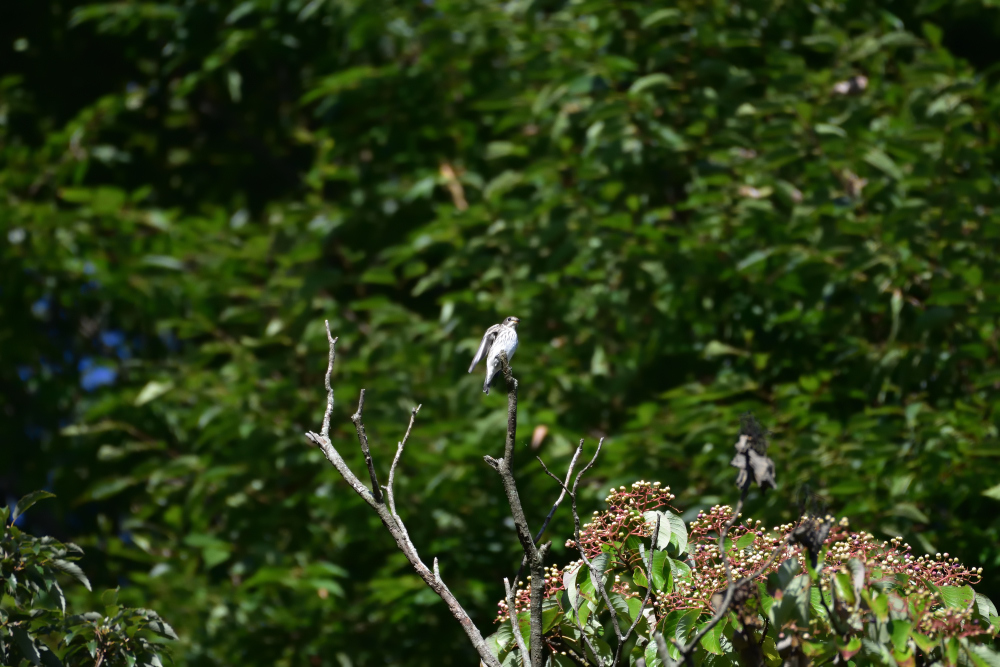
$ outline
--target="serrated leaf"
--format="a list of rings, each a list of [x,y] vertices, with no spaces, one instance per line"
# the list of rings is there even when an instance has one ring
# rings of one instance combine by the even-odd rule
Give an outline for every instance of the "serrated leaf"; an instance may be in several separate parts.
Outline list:
[[[88,591],[92,590],[89,580],[79,566],[72,562],[61,559],[54,559],[52,562],[54,567],[60,571],[69,574],[79,581]]]
[[[949,608],[958,609],[966,609],[970,608],[976,598],[975,593],[971,587],[967,585],[962,587],[950,586],[941,586],[938,591],[945,606]]]
[[[10,627],[10,631],[14,638],[23,656],[32,664],[37,666],[41,665],[40,655],[34,638],[23,625],[14,625]]]
[[[16,522],[21,515],[36,503],[41,500],[48,498],[52,498],[56,497],[54,494],[44,490],[37,490],[22,497],[15,507],[11,519],[11,523]]]

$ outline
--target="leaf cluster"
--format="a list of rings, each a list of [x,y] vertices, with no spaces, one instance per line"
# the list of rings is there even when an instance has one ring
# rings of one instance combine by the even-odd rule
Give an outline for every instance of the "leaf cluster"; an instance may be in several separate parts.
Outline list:
[[[89,591],[92,585],[77,562],[84,555],[81,548],[73,544],[63,544],[49,537],[38,538],[21,531],[15,524],[25,511],[39,500],[54,496],[46,491],[37,491],[24,497],[11,513],[8,507],[0,508],[0,522],[4,526],[0,541],[0,579],[4,580],[0,593],[0,664],[16,667],[58,667],[106,665],[110,667],[162,667],[161,657],[167,652],[160,639],[178,639],[175,631],[152,610],[118,605],[118,589],[106,591],[102,597],[104,612],[69,613],[59,575],[69,575]]]

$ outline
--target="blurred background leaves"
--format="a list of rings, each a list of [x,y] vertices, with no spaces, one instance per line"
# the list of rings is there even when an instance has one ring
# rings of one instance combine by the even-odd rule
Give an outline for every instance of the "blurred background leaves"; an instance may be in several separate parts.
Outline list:
[[[671,484],[686,515],[734,497],[729,459],[741,412],[752,410],[771,431],[780,488],[750,502],[749,511],[773,524],[794,517],[802,485],[853,526],[986,567],[983,593],[1000,595],[996,392],[998,265],[998,9],[990,2],[813,2],[690,0],[656,3],[327,0],[96,3],[51,1],[0,8],[0,409],[7,446],[0,448],[0,486],[9,501],[40,487],[67,499],[33,511],[25,528],[82,544],[84,569],[99,589],[121,586],[120,602],[155,609],[177,629],[179,664],[451,665],[475,659],[443,605],[420,583],[378,523],[301,435],[322,420],[326,318],[339,338],[333,436],[351,465],[364,470],[349,419],[362,386],[375,461],[385,472],[413,405],[424,404],[396,483],[401,511],[424,558],[441,557],[443,575],[486,633],[519,555],[497,477],[480,460],[503,447],[503,394],[485,396],[465,369],[484,328],[511,314],[523,318],[515,371],[521,382],[518,471],[529,519],[539,523],[557,491],[530,458],[564,467],[577,438],[610,437],[588,487],[594,510],[608,487],[646,478]],[[570,524],[561,512],[550,529],[554,560],[562,564]]]

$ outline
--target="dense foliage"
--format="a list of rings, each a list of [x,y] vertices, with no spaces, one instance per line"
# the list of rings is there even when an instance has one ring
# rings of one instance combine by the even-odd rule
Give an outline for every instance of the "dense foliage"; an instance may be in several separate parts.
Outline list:
[[[726,536],[724,557],[720,552],[719,535],[732,516],[733,508],[719,505],[699,514],[688,529],[669,504],[675,496],[659,484],[642,481],[610,490],[605,511],[597,512],[581,532],[581,543],[623,629],[636,623],[636,634],[625,649],[632,665],[642,658],[649,667],[662,665],[652,633],[656,629],[669,639],[670,658],[680,660],[677,644],[684,646],[713,617],[728,582],[721,558],[728,558],[734,581],[746,576],[752,580],[738,591],[728,614],[704,635],[692,656],[696,664],[729,665],[775,665],[824,664],[835,660],[860,665],[968,664],[989,667],[1000,659],[990,645],[1000,629],[1000,617],[994,604],[967,584],[980,582],[983,568],[968,569],[947,553],[916,557],[898,537],[883,543],[870,533],[849,531],[846,518],[835,524],[833,517],[803,517],[800,523],[818,539],[815,553],[788,539],[797,524],[780,525],[768,531],[759,520],[743,519]],[[587,565],[580,560],[546,574],[545,635],[556,665],[611,664],[614,641],[607,603],[596,591]],[[505,664],[518,665],[507,603],[501,602],[497,622],[502,624],[490,640]],[[519,626],[527,637],[529,583],[515,598]],[[658,514],[660,529],[655,544],[652,540]],[[805,534],[796,542],[811,542]]]
[[[84,553],[74,544],[63,544],[49,537],[37,538],[22,532],[15,525],[24,512],[39,500],[53,495],[39,490],[23,498],[11,513],[8,507],[0,508],[0,522],[4,526],[0,541],[0,577],[4,582],[0,592],[0,664],[13,667],[43,666],[48,667],[72,666],[141,667],[162,667],[161,655],[166,653],[158,638],[177,639],[173,629],[152,610],[118,605],[117,588],[103,593],[104,612],[68,613],[66,596],[59,582],[60,575],[70,575],[90,591],[90,582],[77,563]]]
[[[0,484],[9,500],[43,487],[75,502],[27,515],[25,530],[85,546],[83,567],[102,589],[121,585],[122,605],[155,608],[177,628],[179,664],[466,665],[473,657],[443,606],[414,576],[377,524],[301,436],[322,418],[327,318],[340,340],[333,436],[346,444],[358,388],[368,388],[368,426],[377,460],[388,461],[413,405],[424,406],[397,484],[397,501],[421,553],[438,556],[450,587],[486,629],[501,586],[520,558],[496,477],[481,461],[502,448],[503,397],[484,396],[465,368],[483,330],[508,315],[521,316],[521,346],[513,363],[521,384],[520,443],[558,467],[581,435],[611,435],[587,492],[595,510],[600,491],[644,476],[672,485],[689,522],[730,496],[727,425],[749,408],[771,423],[782,486],[766,496],[751,495],[747,510],[773,527],[796,519],[795,489],[806,482],[834,513],[881,540],[902,536],[919,554],[944,551],[986,568],[979,589],[995,598],[1000,589],[997,454],[998,165],[997,10],[988,2],[680,0],[674,3],[234,0],[105,3],[53,0],[0,7],[0,416]],[[557,491],[525,452],[517,461],[524,502],[537,525]],[[66,592],[75,606],[99,603],[78,586]],[[573,553],[557,543],[550,558],[564,564]],[[563,511],[549,530],[569,533]]]

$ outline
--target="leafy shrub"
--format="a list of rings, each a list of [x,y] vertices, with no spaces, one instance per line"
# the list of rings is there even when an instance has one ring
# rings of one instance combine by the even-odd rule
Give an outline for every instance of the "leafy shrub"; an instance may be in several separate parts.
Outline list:
[[[643,659],[647,667],[662,665],[650,633],[657,629],[667,637],[671,659],[682,658],[677,645],[684,646],[714,615],[728,584],[723,558],[728,559],[733,578],[751,577],[752,583],[736,591],[726,616],[701,639],[693,654],[696,664],[820,664],[835,660],[857,664],[952,664],[995,665],[1000,658],[988,645],[1000,628],[995,604],[969,586],[980,582],[983,568],[968,568],[947,554],[916,557],[902,540],[879,541],[871,533],[848,530],[848,520],[805,515],[799,522],[766,529],[760,522],[746,519],[729,529],[723,554],[719,547],[719,534],[732,517],[733,508],[719,505],[699,514],[688,528],[670,503],[675,496],[659,483],[639,482],[612,490],[606,499],[608,506],[580,530],[580,545],[601,580],[622,628],[637,622],[634,643],[627,647],[633,665]],[[551,568],[546,576],[545,635],[556,665],[611,664],[613,652],[609,643],[611,620],[605,600],[596,592],[586,565],[581,559],[562,568]],[[499,602],[500,630],[490,638],[501,659],[513,659],[515,646],[506,602]],[[530,583],[514,597],[520,627],[527,629]],[[586,647],[581,631],[597,651],[597,657]],[[654,545],[653,534],[658,514],[660,528]],[[579,619],[573,616],[579,601]]]
[[[21,531],[15,524],[27,509],[37,501],[53,495],[43,491],[36,491],[22,499],[11,514],[8,507],[0,507],[0,518],[4,526],[0,549],[0,576],[4,580],[0,590],[0,664],[13,666],[40,665],[51,667],[62,665],[89,665],[109,667],[160,666],[163,646],[157,643],[157,637],[177,639],[173,629],[152,610],[121,607],[117,604],[118,590],[110,590],[103,593],[104,612],[68,613],[65,595],[59,581],[59,574],[69,575],[90,590],[90,581],[76,562],[84,555],[82,549],[71,543],[63,544],[50,537],[37,538]]]

